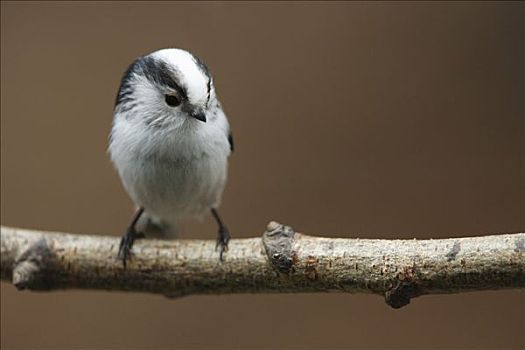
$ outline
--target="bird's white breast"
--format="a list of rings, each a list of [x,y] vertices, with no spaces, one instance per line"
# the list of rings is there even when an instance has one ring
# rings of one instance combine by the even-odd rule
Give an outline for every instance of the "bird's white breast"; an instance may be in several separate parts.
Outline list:
[[[173,225],[180,219],[191,216],[198,217],[208,213],[210,209],[219,205],[227,174],[227,161],[230,151],[227,135],[228,125],[225,115],[220,109],[215,118],[205,123],[195,120],[190,120],[174,129],[167,128],[157,129],[137,127],[136,123],[143,122],[134,118],[130,119],[117,115],[115,117],[109,150],[113,161],[122,179],[124,186],[136,204],[145,208],[146,212],[153,218]]]

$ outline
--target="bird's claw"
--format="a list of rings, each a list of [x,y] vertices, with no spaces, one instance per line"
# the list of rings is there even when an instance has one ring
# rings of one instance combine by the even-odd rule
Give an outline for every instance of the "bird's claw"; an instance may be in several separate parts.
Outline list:
[[[118,259],[122,260],[124,268],[126,268],[127,260],[131,258],[133,254],[131,250],[135,239],[142,236],[136,232],[134,228],[129,228],[126,232],[122,238],[120,242],[118,255]]]
[[[223,253],[227,251],[228,251],[228,245],[230,238],[229,230],[226,227],[222,227],[219,229],[217,241],[215,249],[220,248],[220,261],[223,261]]]

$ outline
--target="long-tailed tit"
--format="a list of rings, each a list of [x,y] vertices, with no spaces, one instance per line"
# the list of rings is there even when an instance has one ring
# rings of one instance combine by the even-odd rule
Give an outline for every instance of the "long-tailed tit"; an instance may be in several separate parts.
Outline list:
[[[213,80],[207,67],[194,55],[182,49],[162,49],[135,60],[124,74],[118,92],[109,144],[109,153],[126,190],[138,208],[129,227],[122,238],[118,255],[126,265],[134,240],[144,232],[167,234],[176,230],[177,223],[182,219],[202,216],[211,212],[219,226],[217,244],[220,249],[220,260],[227,247],[230,235],[217,210],[227,178],[228,157],[233,149],[233,142],[227,118],[216,95]]]

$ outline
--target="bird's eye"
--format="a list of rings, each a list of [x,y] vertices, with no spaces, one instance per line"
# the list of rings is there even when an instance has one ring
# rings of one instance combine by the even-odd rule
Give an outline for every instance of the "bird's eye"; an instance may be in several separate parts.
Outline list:
[[[181,101],[177,96],[170,94],[166,94],[165,97],[165,101],[169,106],[174,107],[180,105]]]

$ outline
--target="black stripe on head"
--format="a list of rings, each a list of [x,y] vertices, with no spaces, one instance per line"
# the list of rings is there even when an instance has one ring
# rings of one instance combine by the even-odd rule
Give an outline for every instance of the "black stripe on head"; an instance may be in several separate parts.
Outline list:
[[[174,72],[170,70],[168,66],[164,61],[155,59],[151,57],[144,57],[141,63],[142,73],[147,79],[160,85],[169,87],[174,90],[178,92],[183,99],[187,99],[187,95],[185,90],[179,85],[174,77]]]
[[[204,75],[208,78],[207,89],[207,103],[208,103],[210,98],[211,84],[211,75],[209,70],[207,66],[196,56],[192,54],[192,56],[196,64]]]
[[[166,86],[176,91],[183,99],[187,99],[186,91],[178,84],[174,76],[174,72],[170,70],[167,64],[161,60],[157,60],[149,56],[136,59],[127,69],[123,76],[116,101],[116,105],[120,105],[122,103],[127,103],[133,100],[132,96],[135,75],[143,76],[150,81],[159,85]]]
[[[209,79],[211,79],[211,75],[209,70],[208,68],[197,56],[193,55],[192,56],[195,62],[199,68],[208,78]]]
[[[207,88],[207,101],[206,103],[208,104],[210,99],[211,83],[211,78],[208,79]]]
[[[133,77],[136,70],[136,66],[137,60],[130,65],[124,73],[121,82],[117,96],[115,104],[116,106],[125,103],[131,102],[133,100],[131,96],[133,92],[132,83]]]

